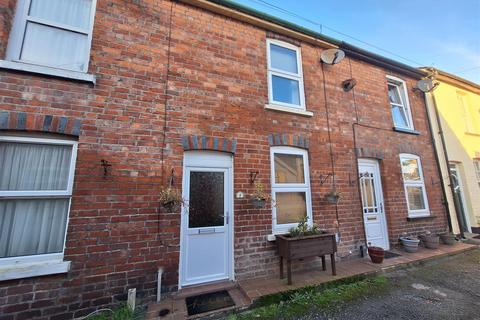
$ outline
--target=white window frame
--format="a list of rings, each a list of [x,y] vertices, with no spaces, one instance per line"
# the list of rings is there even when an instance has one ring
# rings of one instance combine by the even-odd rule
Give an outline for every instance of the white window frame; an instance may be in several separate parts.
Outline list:
[[[302,63],[301,52],[300,48],[291,44],[282,41],[271,39],[267,39],[267,61],[268,85],[269,105],[275,105],[296,109],[304,110],[306,109],[305,104],[304,83],[303,78]],[[300,105],[292,104],[279,101],[275,101],[273,97],[273,85],[272,76],[274,75],[292,80],[298,81],[299,85],[299,95]],[[298,74],[289,72],[271,67],[271,58],[270,45],[272,44],[292,50],[296,52]]]
[[[479,187],[480,187],[480,159],[474,159],[473,162],[474,169],[477,182]]]
[[[423,174],[423,170],[420,157],[416,155],[403,153],[399,155],[400,159],[400,165],[401,175],[404,185],[404,191],[406,199],[407,204],[408,216],[413,218],[418,217],[423,217],[430,216],[430,212],[429,207],[427,193],[425,186],[424,178]],[[423,198],[425,205],[425,209],[417,210],[410,210],[407,187],[421,187],[423,192]],[[402,160],[416,160],[417,162],[420,179],[419,181],[409,180],[404,179],[403,171],[403,167]]]
[[[283,192],[305,192],[306,196],[305,198],[307,211],[308,223],[311,227],[313,223],[311,199],[311,193],[309,171],[308,152],[302,149],[290,147],[277,146],[279,147],[271,147],[270,151],[271,165],[271,175],[272,199],[276,204],[276,193]],[[275,159],[274,157],[276,153],[281,154],[301,155],[303,157],[304,175],[305,183],[276,183],[275,176]],[[272,206],[272,228],[273,234],[287,234],[290,228],[298,226],[298,223],[284,224],[277,224],[277,210],[276,206]]]
[[[75,78],[75,74],[80,73],[87,73],[89,65],[91,46],[95,13],[96,9],[96,0],[92,0],[92,5],[90,15],[90,24],[88,29],[79,28],[56,22],[30,16],[28,13],[32,0],[18,0],[13,24],[6,53],[6,59],[11,62],[34,66],[38,66],[38,73],[46,73],[45,68],[50,68],[55,76],[55,70],[67,71],[72,73],[72,77]],[[44,64],[32,61],[25,61],[20,59],[22,47],[27,25],[29,21],[55,28],[69,31],[85,35],[87,36],[87,43],[84,54],[85,63],[84,67],[81,71]],[[16,68],[15,66],[6,64],[6,67]],[[19,65],[17,69],[22,69]],[[26,70],[29,71],[36,71],[32,70]],[[66,74],[64,72],[60,74]]]
[[[0,142],[28,143],[39,144],[63,145],[72,147],[69,175],[67,186],[64,190],[30,191],[0,191],[0,199],[28,199],[69,198],[67,217],[65,228],[62,252],[56,253],[39,254],[14,257],[0,258],[0,281],[5,280],[56,273],[67,272],[70,266],[70,262],[63,261],[67,231],[68,229],[69,217],[73,186],[78,145],[77,141],[57,139],[16,136],[0,136]]]
[[[396,87],[399,91],[399,96],[403,104],[392,103],[388,97],[388,99],[390,106],[390,111],[392,118],[393,123],[395,128],[410,130],[415,130],[414,127],[411,109],[409,101],[407,86],[405,81],[399,78],[393,76],[387,75],[387,97],[388,95],[388,85],[392,85]],[[392,109],[392,105],[402,108],[406,114],[407,126],[400,126],[396,124],[393,116]],[[405,101],[402,100],[405,99]]]

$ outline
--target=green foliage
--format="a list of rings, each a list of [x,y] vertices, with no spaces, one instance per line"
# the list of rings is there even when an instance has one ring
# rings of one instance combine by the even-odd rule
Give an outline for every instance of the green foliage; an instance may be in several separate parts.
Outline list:
[[[134,312],[133,312],[128,308],[126,304],[124,304],[119,307],[113,310],[107,309],[101,313],[97,313],[93,315],[86,318],[86,320],[133,320],[134,318]]]
[[[299,226],[290,228],[289,231],[290,235],[294,237],[301,237],[305,236],[321,234],[323,232],[315,225],[314,225],[310,227],[308,224],[308,218],[306,215],[298,224],[298,225]]]
[[[254,309],[237,314],[232,314],[226,319],[231,320],[239,320],[260,319],[264,320],[273,319],[295,319],[310,312],[325,310],[340,306],[345,303],[352,301],[368,294],[376,294],[387,288],[388,280],[383,276],[379,276],[372,278],[366,278],[356,277],[342,281],[335,282],[334,284],[327,284],[315,287],[311,286],[300,289],[265,297],[261,303],[263,306],[258,306]]]

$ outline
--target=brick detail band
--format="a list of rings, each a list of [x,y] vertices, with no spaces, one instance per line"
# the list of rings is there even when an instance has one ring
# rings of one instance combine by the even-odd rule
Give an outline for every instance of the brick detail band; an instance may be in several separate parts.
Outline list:
[[[270,146],[289,146],[301,148],[305,149],[309,149],[310,144],[309,139],[304,137],[300,135],[286,134],[282,134],[276,133],[274,134],[270,134],[268,137],[268,141]]]
[[[237,142],[236,139],[231,139],[215,137],[199,136],[182,136],[181,141],[184,151],[193,150],[208,150],[226,152],[230,153],[235,154]]]
[[[384,150],[376,148],[365,148],[361,147],[355,149],[356,154],[358,158],[373,158],[377,159],[382,160],[385,158],[385,154]]]
[[[66,134],[79,137],[81,128],[81,120],[69,117],[48,115],[35,114],[20,112],[0,111],[0,130],[19,130]]]

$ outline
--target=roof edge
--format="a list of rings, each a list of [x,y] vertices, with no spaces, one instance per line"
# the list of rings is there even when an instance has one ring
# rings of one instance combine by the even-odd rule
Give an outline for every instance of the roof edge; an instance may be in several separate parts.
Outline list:
[[[440,81],[445,82],[450,84],[475,93],[480,95],[480,85],[476,83],[463,78],[433,67],[422,67],[418,69],[420,69],[431,74],[432,70],[437,73],[436,79]]]

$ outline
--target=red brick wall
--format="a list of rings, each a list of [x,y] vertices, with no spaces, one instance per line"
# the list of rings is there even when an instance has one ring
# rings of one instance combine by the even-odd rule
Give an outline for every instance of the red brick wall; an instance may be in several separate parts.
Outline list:
[[[397,75],[407,81],[417,136],[393,132],[385,78],[388,71],[359,61],[346,59],[336,66],[323,66],[327,84],[327,97],[337,188],[344,195],[337,208],[324,200],[324,194],[332,189],[332,177],[321,183],[323,177],[332,172],[330,157],[322,69],[318,61],[322,49],[301,43],[307,109],[315,114],[312,118],[264,110],[267,100],[266,45],[267,31],[234,20],[181,4],[164,1],[110,1],[98,1],[89,71],[98,77],[95,85],[0,70],[0,111],[69,117],[82,120],[72,205],[64,259],[73,262],[69,274],[0,282],[0,314],[9,319],[57,316],[61,318],[80,317],[102,305],[107,305],[123,299],[128,288],[136,287],[141,297],[152,298],[155,291],[156,269],[165,266],[165,289],[174,290],[178,277],[180,218],[179,213],[167,214],[159,209],[158,194],[165,179],[163,172],[175,172],[176,187],[180,188],[183,153],[181,137],[193,135],[237,139],[234,161],[234,191],[253,192],[249,177],[251,171],[259,171],[258,179],[270,188],[269,134],[278,133],[301,135],[309,139],[309,158],[314,222],[324,229],[340,232],[339,256],[344,257],[358,256],[358,246],[364,242],[363,224],[356,179],[356,161],[352,127],[356,120],[352,92],[343,92],[340,82],[353,76],[358,82],[355,91],[359,122],[355,127],[358,148],[381,148],[384,153],[381,168],[390,238],[393,244],[401,233],[444,229],[446,223],[442,205],[440,185],[429,182],[439,180],[429,134],[422,94],[411,90],[415,80]],[[237,279],[268,275],[278,272],[274,245],[265,239],[271,232],[271,211],[254,209],[248,200],[234,200],[235,233],[234,237],[235,271]],[[422,160],[430,207],[437,218],[421,222],[406,222],[407,211],[400,173],[399,150],[407,147],[416,149]],[[112,165],[109,175],[104,179],[100,159],[108,160]],[[168,57],[170,8],[173,8],[170,57]],[[164,119],[167,129],[162,172],[162,156]],[[164,96],[169,62],[168,95]],[[6,39],[5,29],[0,29],[0,39]],[[167,119],[163,117],[167,102]]]

